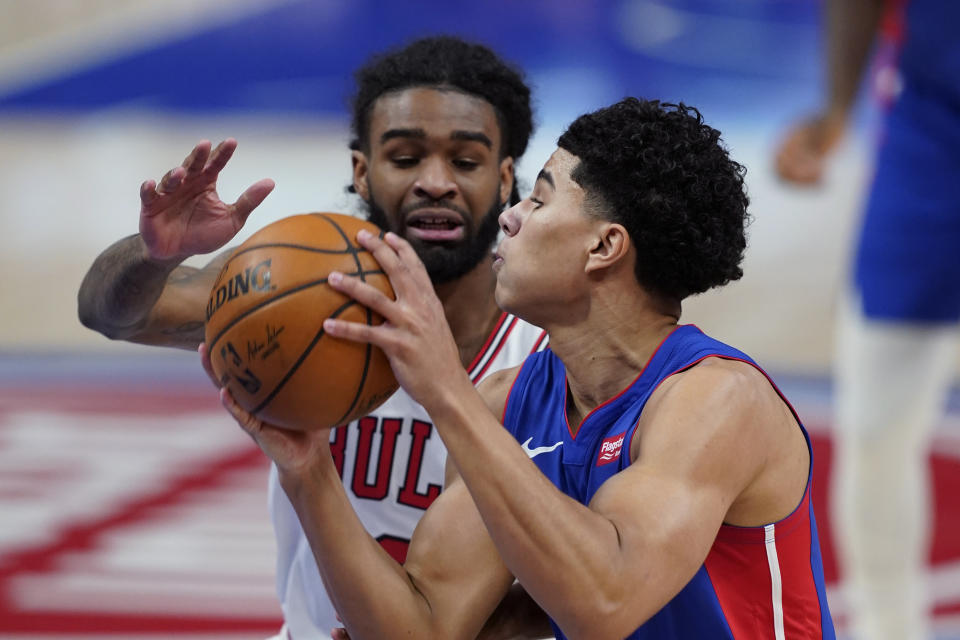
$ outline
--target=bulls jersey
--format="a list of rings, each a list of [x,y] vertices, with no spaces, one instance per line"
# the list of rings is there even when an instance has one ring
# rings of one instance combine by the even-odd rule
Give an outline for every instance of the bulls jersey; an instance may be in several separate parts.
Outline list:
[[[407,545],[414,528],[427,507],[440,493],[444,477],[446,450],[424,409],[400,389],[373,413],[331,433],[331,449],[350,501],[366,529],[400,562],[405,558]],[[330,630],[339,625],[332,605],[326,593],[310,547],[293,508],[279,484],[275,465],[269,476],[270,509],[277,543],[277,589],[289,635],[296,640],[328,639]],[[527,355],[542,348],[547,340],[545,332],[509,314],[503,314],[486,343],[467,371],[475,384],[492,372],[519,365]]]
[[[806,490],[797,508],[784,520],[757,527],[722,526],[702,567],[676,596],[628,638],[632,640],[773,639],[835,638],[826,598],[816,525],[810,500],[810,479],[808,474]],[[730,358],[758,366],[743,353],[710,338],[692,325],[678,327],[659,347],[638,377],[620,394],[593,410],[583,421],[574,437],[566,421],[567,385],[564,365],[550,349],[530,356],[523,365],[509,394],[504,414],[504,423],[544,474],[564,493],[586,505],[604,482],[630,464],[630,442],[646,402],[661,381],[710,357]],[[557,639],[566,638],[554,624]]]

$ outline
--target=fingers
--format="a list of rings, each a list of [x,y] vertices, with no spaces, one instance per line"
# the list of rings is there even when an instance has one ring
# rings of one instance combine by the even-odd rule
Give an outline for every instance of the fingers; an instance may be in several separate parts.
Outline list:
[[[189,173],[196,173],[202,170],[206,164],[208,158],[210,154],[210,150],[211,144],[209,140],[201,140],[184,160],[181,166]]]
[[[421,260],[408,242],[393,232],[388,232],[382,239],[364,229],[357,234],[358,243],[372,253],[389,278],[398,298],[410,296],[423,291],[425,287],[432,290],[432,284]]]
[[[350,636],[347,634],[346,629],[338,627],[339,628],[334,628],[331,632],[331,636],[332,640],[350,640]]]
[[[201,363],[203,368],[213,383],[215,387],[219,388],[223,385],[213,370],[212,363],[205,343],[201,343],[198,347],[198,352],[201,358]]]
[[[187,174],[186,170],[182,166],[178,166],[167,172],[160,181],[156,188],[157,195],[163,195],[171,193],[182,184],[183,180]]]
[[[149,216],[156,212],[151,211],[154,204],[163,196],[168,195],[174,191],[181,185],[186,174],[186,170],[181,166],[173,169],[168,172],[164,176],[159,183],[152,180],[148,180],[142,183],[140,189],[140,196],[143,213]]]
[[[217,146],[210,155],[210,157],[204,170],[208,175],[216,175],[222,170],[232,156],[237,146],[237,141],[232,138],[227,138],[219,144]]]
[[[261,421],[238,405],[233,398],[228,389],[225,387],[220,389],[219,397],[223,405],[243,430],[256,439],[257,434],[259,433],[262,427]]]
[[[829,156],[842,137],[845,125],[845,114],[841,112],[828,112],[808,118],[790,130],[779,148],[775,158],[775,168],[780,178],[798,185],[808,186],[818,184],[826,172]]]
[[[235,219],[238,221],[240,226],[244,224],[247,218],[254,209],[261,204],[266,197],[274,188],[276,183],[271,179],[263,179],[253,184],[240,196],[236,202],[232,205]]]
[[[776,156],[776,170],[782,179],[801,185],[809,185],[816,184],[821,179],[825,160],[824,155],[810,143],[809,137],[801,133],[787,141]]]
[[[141,184],[140,191],[140,196],[141,202],[144,207],[147,207],[155,201],[159,197],[156,191],[156,182],[153,180],[147,180]]]
[[[384,325],[373,326],[363,323],[328,318],[323,321],[324,331],[332,337],[363,343],[370,343],[383,349],[386,345],[387,336],[384,332]]]
[[[387,233],[384,240],[365,230],[361,230],[357,236],[359,243],[373,254],[389,278],[397,299],[393,300],[381,291],[355,277],[350,277],[335,271],[328,275],[329,285],[379,314],[385,319],[385,324],[374,326],[333,319],[324,321],[324,328],[332,336],[359,342],[369,342],[385,349],[389,348],[391,328],[406,326],[410,320],[407,316],[409,312],[405,305],[397,303],[404,301],[423,300],[425,292],[433,292],[432,284],[424,266],[409,243],[393,233]]]
[[[356,277],[347,276],[338,271],[333,271],[328,276],[328,283],[335,289],[349,296],[363,305],[373,310],[386,318],[391,319],[390,315],[392,299],[378,289]]]
[[[232,138],[228,138],[223,141],[211,152],[211,144],[209,140],[201,140],[179,166],[172,169],[165,174],[158,183],[149,180],[142,183],[140,191],[141,202],[145,207],[153,204],[159,197],[171,194],[186,181],[201,177],[205,180],[214,180],[232,156],[238,142]],[[261,180],[246,191],[234,206],[244,221],[249,214],[266,196],[273,188],[273,182],[269,180]]]
[[[388,232],[385,236],[384,240],[395,250],[401,261],[405,264],[412,270],[421,272],[428,277],[425,266],[419,256],[418,256],[410,243],[398,235],[392,232]]]

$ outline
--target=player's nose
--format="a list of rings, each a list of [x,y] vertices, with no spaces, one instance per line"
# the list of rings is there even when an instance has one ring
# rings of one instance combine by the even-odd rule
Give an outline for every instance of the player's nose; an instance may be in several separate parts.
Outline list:
[[[503,211],[499,216],[498,220],[501,230],[508,236],[514,236],[519,230],[520,224],[516,209],[521,204],[519,203]]]
[[[454,178],[453,173],[447,162],[441,158],[428,158],[421,162],[421,170],[414,185],[414,193],[419,198],[428,198],[433,200],[450,199],[457,194],[458,186]]]

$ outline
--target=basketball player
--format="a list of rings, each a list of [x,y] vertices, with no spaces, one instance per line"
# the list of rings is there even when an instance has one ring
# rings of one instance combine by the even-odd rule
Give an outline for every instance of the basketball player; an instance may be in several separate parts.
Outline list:
[[[835,638],[824,587],[810,493],[811,443],[796,414],[764,372],[745,354],[679,322],[682,299],[740,277],[747,217],[743,173],[695,109],[630,98],[577,119],[561,137],[529,197],[499,216],[504,234],[494,264],[498,305],[549,331],[550,348],[474,387],[464,369],[440,302],[429,288],[429,276],[410,244],[394,233],[382,240],[361,232],[357,239],[375,254],[394,286],[395,302],[356,278],[331,273],[333,286],[383,314],[387,322],[377,327],[327,319],[323,326],[331,335],[376,344],[385,350],[401,385],[426,408],[446,444],[457,474],[417,527],[403,567],[387,556],[354,516],[330,456],[313,453],[330,442],[325,432],[304,438],[260,422],[234,404],[226,389],[220,396],[239,423],[276,462],[281,483],[299,515],[323,577],[353,640],[368,638],[474,638],[516,578],[549,616],[557,639]]]
[[[887,89],[894,86],[875,162],[875,172],[853,256],[853,273],[836,323],[836,469],[834,481],[839,553],[849,584],[856,638],[874,640],[908,640],[929,638],[929,602],[924,578],[930,543],[930,480],[927,459],[930,433],[941,415],[954,371],[960,303],[960,181],[960,37],[960,3],[937,0],[904,0],[888,3],[887,21],[881,21],[881,0],[834,0],[827,4],[829,86],[824,109],[793,130],[778,153],[777,168],[785,179],[806,185],[818,182],[828,156],[844,132],[874,42],[882,53],[894,47],[896,67],[881,70]]]
[[[485,47],[448,37],[426,38],[372,60],[356,74],[358,89],[353,102],[352,187],[366,204],[371,221],[408,239],[426,265],[457,343],[458,359],[475,383],[493,371],[516,364],[545,343],[545,333],[496,307],[491,249],[499,229],[497,218],[507,202],[517,202],[514,167],[526,147],[532,128],[529,91],[520,74]],[[274,186],[271,180],[257,181],[232,205],[223,203],[216,191],[216,180],[237,145],[229,139],[211,152],[209,142],[200,142],[180,167],[170,170],[158,184],[147,180],[141,188],[140,234],[125,238],[104,251],[93,264],[78,293],[82,323],[112,338],[148,344],[196,349],[203,340],[204,311],[210,288],[232,250],[225,251],[201,270],[179,264],[188,256],[213,252],[231,239]],[[425,410],[401,390],[372,414],[330,434],[329,454],[345,490],[364,527],[400,562],[415,525],[443,486],[445,450]],[[278,545],[277,586],[286,623],[281,636],[301,640],[327,637],[337,621],[303,532],[273,470],[270,477],[270,508]]]

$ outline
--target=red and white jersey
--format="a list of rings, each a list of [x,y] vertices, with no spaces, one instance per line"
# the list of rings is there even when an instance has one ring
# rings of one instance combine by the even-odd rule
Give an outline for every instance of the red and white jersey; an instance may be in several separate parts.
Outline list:
[[[351,503],[368,532],[381,543],[392,556],[402,562],[414,528],[428,506],[440,493],[444,477],[446,450],[426,411],[401,388],[373,413],[331,433],[331,449]],[[289,635],[296,640],[329,638],[329,632],[339,624],[323,585],[309,545],[292,506],[278,483],[277,471],[273,466],[269,479],[270,510],[277,542],[277,589]],[[494,371],[519,365],[530,353],[542,349],[547,343],[546,332],[505,312],[467,371],[475,384]]]

